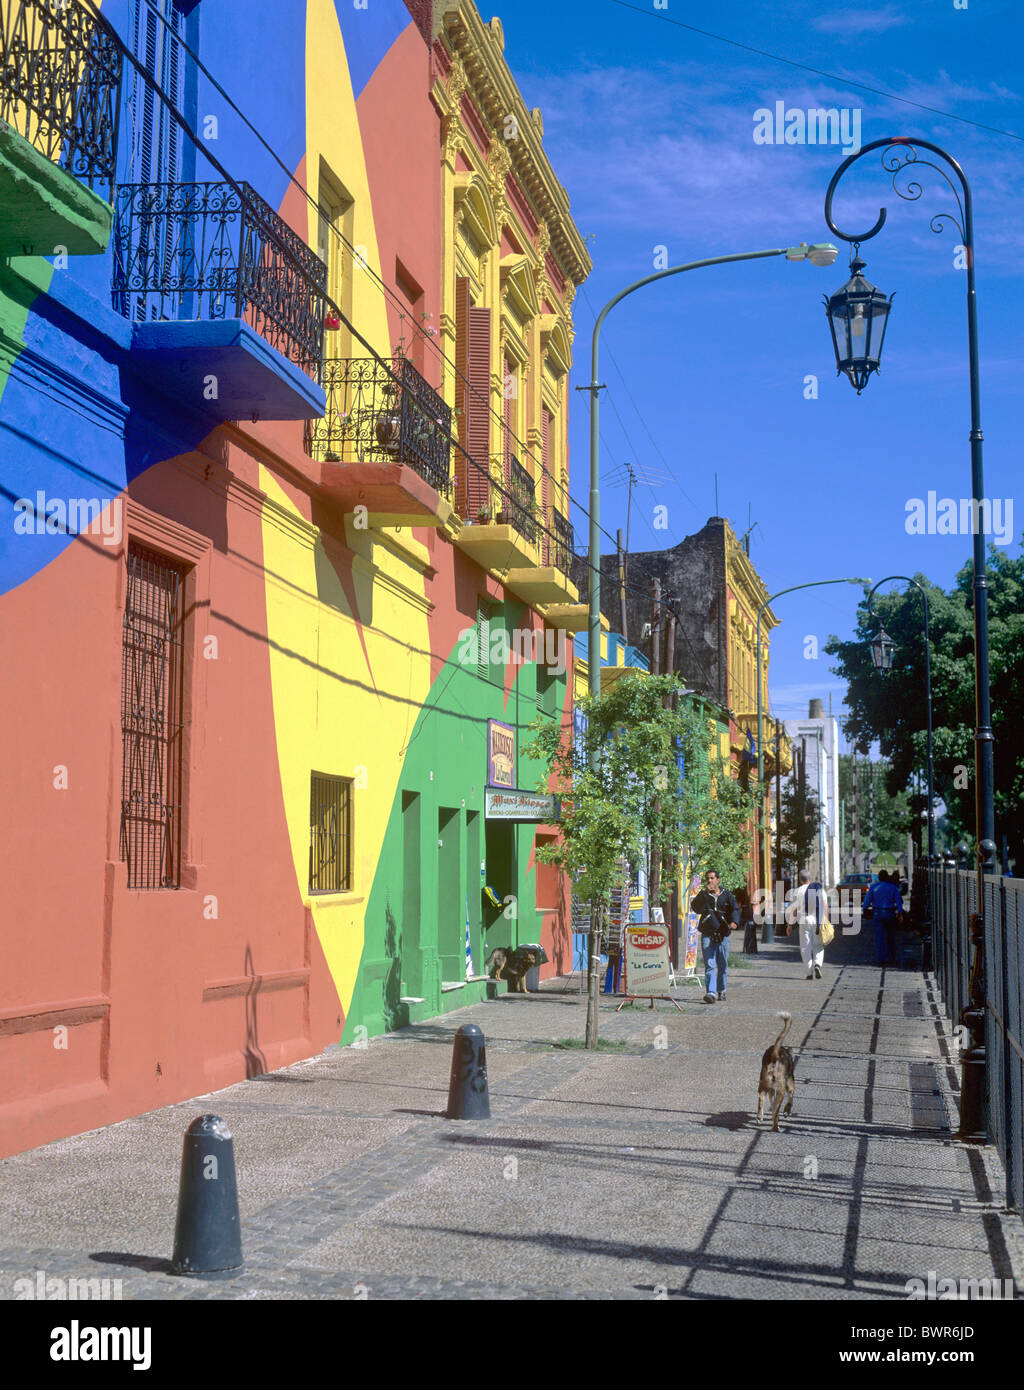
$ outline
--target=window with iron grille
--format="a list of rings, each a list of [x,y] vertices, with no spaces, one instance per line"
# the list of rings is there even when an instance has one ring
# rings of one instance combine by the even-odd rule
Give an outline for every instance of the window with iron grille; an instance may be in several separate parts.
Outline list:
[[[326,893],[351,891],[353,886],[352,873],[352,779],[313,772],[311,776],[309,893]]]
[[[127,887],[138,889],[163,889],[180,887],[185,613],[184,608],[185,569],[167,558],[131,542],[127,557],[127,585],[123,625],[121,717],[123,750],[120,853],[127,866]]]

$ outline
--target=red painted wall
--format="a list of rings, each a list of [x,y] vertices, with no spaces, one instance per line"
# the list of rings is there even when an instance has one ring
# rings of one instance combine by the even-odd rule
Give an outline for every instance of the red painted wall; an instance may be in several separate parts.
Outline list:
[[[125,573],[124,549],[81,537],[34,579],[4,598],[4,649],[18,656],[0,667],[0,700],[4,709],[5,796],[0,811],[0,838],[7,856],[0,992],[0,1155],[202,1093],[312,1054],[341,1035],[339,1000],[296,883],[283,808],[272,714],[258,499],[208,457],[195,455],[155,466],[134,485],[127,529],[172,556],[185,535],[197,561],[189,633],[193,706],[185,755],[187,815],[180,890],[129,891],[119,854],[121,750],[121,658]],[[235,448],[230,461],[236,477],[254,476],[256,462]],[[203,638],[217,637],[217,659],[203,660]],[[67,791],[53,787],[56,766],[67,767]],[[172,522],[145,525],[149,510]]]

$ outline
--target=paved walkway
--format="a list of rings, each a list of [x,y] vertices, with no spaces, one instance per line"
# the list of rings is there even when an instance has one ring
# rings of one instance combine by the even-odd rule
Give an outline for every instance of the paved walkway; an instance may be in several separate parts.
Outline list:
[[[931,977],[872,965],[862,936],[833,944],[822,982],[806,983],[793,941],[781,940],[730,972],[727,1003],[704,1007],[694,986],[677,990],[685,1010],[602,1007],[601,1036],[622,1046],[597,1055],[553,1048],[552,1040],[583,1037],[585,1011],[577,980],[550,982],[541,994],[500,998],[228,1089],[0,1162],[0,1297],[12,1298],[18,1277],[120,1278],[124,1298],[767,1298],[902,1299],[910,1278],[1011,1278],[1024,1288],[1020,1219],[1000,1213],[1001,1171],[993,1152],[955,1143],[957,1070]],[[224,1118],[235,1138],[246,1268],[239,1278],[207,1283],[169,1275],[182,1136],[189,1120],[210,1109]],[[469,1020],[480,1024],[487,1038],[492,1120],[475,1122],[444,1120],[453,1030]],[[752,1121],[761,1052],[777,1032],[780,1008],[794,1014],[789,1041],[799,1053],[794,1117],[776,1135]]]

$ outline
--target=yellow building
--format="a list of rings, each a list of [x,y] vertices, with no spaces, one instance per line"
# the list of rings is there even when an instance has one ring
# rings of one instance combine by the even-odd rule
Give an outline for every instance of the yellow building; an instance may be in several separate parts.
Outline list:
[[[724,524],[726,591],[728,614],[727,702],[733,716],[730,731],[734,775],[756,780],[758,679],[761,687],[764,784],[760,802],[761,823],[764,828],[754,857],[760,863],[761,885],[771,883],[771,781],[779,764],[784,775],[792,768],[792,750],[782,725],[769,714],[768,673],[770,657],[770,633],[780,622],[767,603],[768,591],[727,520]],[[761,669],[757,665],[757,617],[761,606]]]
[[[455,544],[501,580],[514,595],[542,613],[548,625],[576,632],[585,626],[586,614],[567,575],[574,542],[568,502],[567,411],[573,329],[571,313],[575,290],[593,268],[582,239],[571,218],[567,195],[543,152],[541,111],[527,109],[504,58],[504,38],[499,18],[485,23],[471,2],[445,12],[435,50],[440,70],[430,94],[442,118],[442,293],[438,342],[459,373],[449,370],[443,384],[445,399],[456,408],[460,453],[455,465],[455,506],[463,523]]]

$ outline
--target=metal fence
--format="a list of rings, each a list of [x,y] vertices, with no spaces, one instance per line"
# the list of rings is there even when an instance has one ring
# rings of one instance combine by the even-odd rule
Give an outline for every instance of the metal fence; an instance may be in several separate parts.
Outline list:
[[[319,378],[328,399],[324,417],[307,422],[305,436],[307,453],[320,461],[344,463],[398,461],[411,467],[439,493],[447,497],[451,488],[452,410],[406,358],[398,357],[388,366],[372,358],[326,359]]]
[[[1022,1045],[1022,967],[1024,963],[1024,880],[990,875],[984,878],[984,974],[986,1073],[986,1118],[989,1136],[996,1145],[1006,1170],[1008,1203],[1024,1211],[1024,1052]],[[949,1018],[958,1025],[963,1008],[969,1003],[973,953],[969,919],[977,910],[977,874],[950,864],[918,868],[922,888],[927,887],[931,900],[934,967]]]
[[[105,186],[108,194],[114,180],[123,57],[104,19],[97,17],[74,0],[6,0],[0,12],[0,119],[9,123],[51,161],[59,162],[69,173],[93,186]]]
[[[240,194],[228,183],[123,184],[117,190],[114,244],[113,307],[130,319],[186,321],[243,318],[270,343],[311,375],[318,376],[322,361],[327,267],[290,227],[247,183],[239,183]]]

